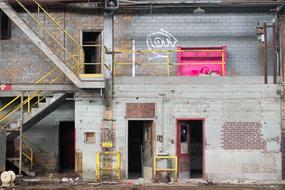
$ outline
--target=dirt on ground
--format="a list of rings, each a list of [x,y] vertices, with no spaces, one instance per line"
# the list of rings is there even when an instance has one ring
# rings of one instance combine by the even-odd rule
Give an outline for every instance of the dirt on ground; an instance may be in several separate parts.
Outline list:
[[[285,184],[265,184],[267,185],[261,184],[220,184],[210,183],[206,184],[200,183],[194,184],[190,183],[178,184],[139,184],[129,183],[128,181],[116,182],[86,183],[88,182],[73,182],[51,181],[46,182],[44,181],[18,181],[11,187],[4,187],[0,188],[2,190],[91,190],[95,189],[114,190],[285,190]]]

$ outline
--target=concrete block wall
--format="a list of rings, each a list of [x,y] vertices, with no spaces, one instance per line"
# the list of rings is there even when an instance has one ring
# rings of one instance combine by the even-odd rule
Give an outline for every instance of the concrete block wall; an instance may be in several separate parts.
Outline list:
[[[66,103],[59,107],[58,109],[51,113],[45,118],[39,122],[32,128],[23,134],[33,143],[31,144],[27,143],[33,148],[36,167],[38,165],[48,171],[53,172],[57,172],[59,168],[59,164],[58,160],[59,156],[59,125],[60,121],[74,121],[75,114],[74,111],[74,103],[70,102],[66,102]]]
[[[76,161],[82,163],[82,166],[77,166],[83,170],[82,171],[76,172],[80,173],[84,180],[92,180],[96,179],[96,153],[101,151],[100,144],[100,128],[103,127],[103,114],[104,110],[103,99],[96,99],[92,98],[85,98],[81,101],[75,101],[75,116],[76,138],[76,153],[82,153],[82,160],[80,161],[78,160]],[[95,136],[96,142],[92,143],[85,142],[84,137],[84,132],[95,132]],[[78,159],[80,158],[75,158]]]
[[[255,76],[262,75],[262,49],[261,44],[257,42],[256,33],[256,29],[257,23],[262,23],[265,21],[272,21],[273,16],[269,14],[269,9],[262,12],[256,12],[256,10],[248,11],[241,9],[238,11],[232,12],[225,9],[217,9],[216,11],[208,12],[204,15],[196,15],[192,14],[191,9],[179,9],[176,13],[174,9],[167,11],[162,11],[144,12],[142,11],[135,14],[123,14],[115,16],[115,49],[132,49],[132,40],[135,40],[137,50],[148,49],[147,42],[148,36],[155,33],[161,32],[162,29],[172,35],[178,42],[172,47],[168,45],[170,47],[153,48],[153,50],[164,49],[170,49],[175,50],[178,46],[187,47],[196,47],[227,46],[227,75],[232,76],[240,75],[245,76]],[[143,66],[137,65],[137,75],[144,75],[153,76],[151,75],[165,76],[167,72],[166,66]],[[166,64],[166,58],[154,58],[155,54],[140,54],[136,54],[137,63],[146,63],[161,62]],[[116,71],[119,76],[131,75],[131,65],[126,66],[117,66]],[[132,62],[131,54],[116,54],[116,62]],[[170,71],[171,75],[177,75],[177,66],[173,65]],[[176,53],[171,53],[171,62],[177,63]],[[268,67],[271,71],[271,66]]]
[[[281,89],[279,85],[265,85],[255,83],[256,77],[235,77],[224,82],[219,79],[208,78],[172,78],[168,79],[161,77],[146,77],[142,78],[138,77],[134,78],[123,77],[116,80],[115,89],[115,98],[113,104],[114,111],[113,116],[115,120],[116,132],[116,149],[122,153],[122,164],[121,168],[123,176],[127,167],[127,132],[126,103],[156,103],[156,118],[154,119],[156,135],[163,135],[164,143],[156,142],[156,154],[161,149],[172,155],[176,155],[176,118],[199,118],[204,119],[205,131],[205,178],[218,181],[233,180],[247,181],[248,180],[281,180],[281,155],[280,151],[281,135],[281,120],[280,95],[276,92]],[[232,146],[228,148],[224,146],[224,139],[227,135],[223,128],[230,122],[235,122],[241,138],[238,142],[245,141],[248,131],[242,129],[243,123],[247,125],[254,121],[261,129],[254,134],[259,136],[262,146],[254,141],[254,139],[247,139],[250,147],[245,145],[240,147]]]

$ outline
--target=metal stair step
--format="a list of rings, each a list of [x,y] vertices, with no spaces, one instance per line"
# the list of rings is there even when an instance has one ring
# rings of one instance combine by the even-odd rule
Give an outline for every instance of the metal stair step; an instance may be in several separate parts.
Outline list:
[[[48,104],[52,103],[55,99],[54,97],[46,97],[46,104]]]
[[[42,108],[46,106],[48,104],[45,102],[39,102],[38,104],[38,108]]]
[[[35,176],[35,172],[29,169],[31,168],[23,162],[22,163],[22,172],[26,173],[28,176],[33,176],[33,177]],[[7,158],[6,160],[10,161],[12,163],[17,167],[19,167],[19,158]]]
[[[20,131],[20,129],[13,129],[7,128],[6,131],[9,132],[13,132]]]
[[[18,123],[10,123],[9,125],[9,129],[18,129],[20,126],[20,122],[16,122]]]
[[[19,161],[21,159],[17,158],[6,158],[6,160],[11,161]]]

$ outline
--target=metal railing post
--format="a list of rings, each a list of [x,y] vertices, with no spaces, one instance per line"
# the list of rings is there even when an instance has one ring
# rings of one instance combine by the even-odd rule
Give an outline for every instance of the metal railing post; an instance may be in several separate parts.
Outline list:
[[[22,134],[23,136],[23,112],[24,96],[24,92],[22,92],[21,97],[21,111],[20,126],[20,135],[19,150],[19,174],[21,177],[22,173],[22,145],[23,141],[22,136],[23,138]]]

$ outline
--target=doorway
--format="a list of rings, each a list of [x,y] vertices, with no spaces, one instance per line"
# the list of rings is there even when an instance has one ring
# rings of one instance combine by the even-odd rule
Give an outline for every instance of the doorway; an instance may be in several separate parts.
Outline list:
[[[152,134],[153,126],[153,121],[151,120],[129,120],[128,123],[128,178],[130,179],[134,179],[142,177],[147,178],[151,178],[152,176],[153,154]]]
[[[101,64],[102,56],[102,51],[101,47],[102,41],[102,36],[101,31],[83,31],[82,36],[82,43],[84,54],[84,74],[101,74],[102,72]]]
[[[177,154],[178,158],[179,176],[181,178],[203,178],[204,167],[203,169],[204,151],[203,120],[181,120],[177,120]]]
[[[59,172],[73,172],[75,168],[75,126],[74,121],[60,121],[59,126]]]

